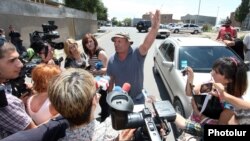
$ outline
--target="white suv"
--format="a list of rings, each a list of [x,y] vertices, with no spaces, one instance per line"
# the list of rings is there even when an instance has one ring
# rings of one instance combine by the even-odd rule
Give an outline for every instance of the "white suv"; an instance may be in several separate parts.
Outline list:
[[[201,32],[201,29],[198,25],[194,24],[184,24],[181,26],[175,26],[171,28],[171,30],[173,33],[186,32],[196,34]]]

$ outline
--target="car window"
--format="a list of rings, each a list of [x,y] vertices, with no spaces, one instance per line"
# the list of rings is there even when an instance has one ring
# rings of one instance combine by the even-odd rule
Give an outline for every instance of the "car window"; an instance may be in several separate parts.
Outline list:
[[[165,43],[161,44],[161,46],[159,48],[159,49],[163,56],[166,54],[167,48],[169,44]]]
[[[169,43],[169,45],[168,45],[166,53],[164,57],[165,57],[167,61],[169,61],[173,62],[174,58],[174,53],[175,49],[173,44]]]
[[[183,25],[183,27],[188,27],[187,23],[186,25]]]
[[[221,57],[228,57],[232,56],[238,58],[240,58],[228,48],[224,47],[218,47],[214,46],[202,47],[196,46],[194,47],[181,47],[179,51],[179,59],[178,66],[180,70],[187,66],[188,66],[192,67],[195,72],[210,72],[213,64],[215,60]]]

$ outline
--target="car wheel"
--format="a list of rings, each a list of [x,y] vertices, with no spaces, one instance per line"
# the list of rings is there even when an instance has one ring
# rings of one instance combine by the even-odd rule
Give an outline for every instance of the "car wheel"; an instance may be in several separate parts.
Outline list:
[[[198,34],[198,31],[196,30],[192,33],[197,34]]]
[[[174,33],[178,33],[179,31],[180,30],[176,29],[175,28]]]
[[[175,109],[176,113],[178,113],[184,117],[185,117],[185,114],[183,106],[180,100],[178,99],[174,101],[173,105]],[[178,137],[182,134],[183,130],[179,128],[175,125],[173,127],[175,131],[175,137]]]

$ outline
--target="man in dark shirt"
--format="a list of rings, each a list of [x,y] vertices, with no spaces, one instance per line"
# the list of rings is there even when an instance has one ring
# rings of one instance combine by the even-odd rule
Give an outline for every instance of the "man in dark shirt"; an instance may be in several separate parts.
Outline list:
[[[11,39],[10,38],[11,43],[15,45],[17,50],[20,55],[22,55],[23,52],[26,52],[26,50],[22,45],[21,34],[17,31],[15,31],[15,29],[13,25],[10,25],[9,27],[10,33],[9,31],[9,36]]]

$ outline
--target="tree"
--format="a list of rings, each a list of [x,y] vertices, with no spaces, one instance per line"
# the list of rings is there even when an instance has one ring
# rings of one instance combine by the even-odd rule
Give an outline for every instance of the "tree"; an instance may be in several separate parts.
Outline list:
[[[107,20],[107,9],[104,5],[102,1],[98,0],[65,0],[65,6],[79,10],[92,13],[97,13],[97,20]]]
[[[108,11],[106,7],[104,6],[103,2],[99,1],[98,5],[97,6],[97,19],[100,20],[107,21],[108,19],[108,14],[107,16]]]
[[[235,17],[236,21],[240,22],[241,24],[245,19],[246,17],[249,12],[249,0],[242,0],[241,4],[239,6],[236,10],[235,13]]]
[[[131,18],[126,18],[123,20],[124,26],[131,26],[131,20],[132,22]]]
[[[113,17],[111,20],[113,26],[117,26],[118,25],[118,21],[116,17]]]

